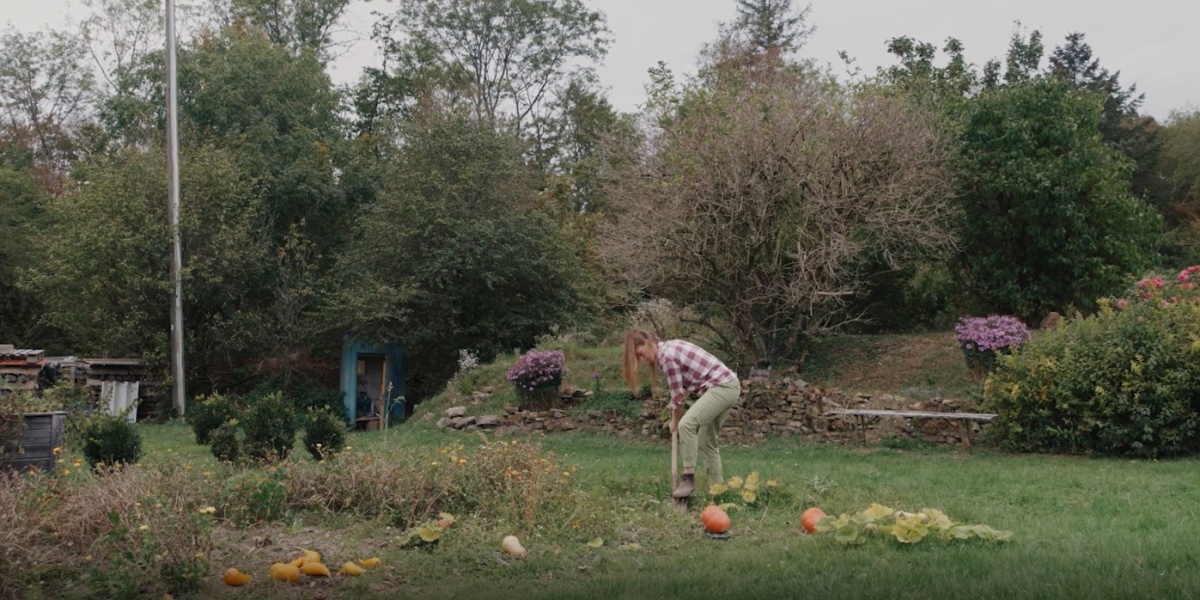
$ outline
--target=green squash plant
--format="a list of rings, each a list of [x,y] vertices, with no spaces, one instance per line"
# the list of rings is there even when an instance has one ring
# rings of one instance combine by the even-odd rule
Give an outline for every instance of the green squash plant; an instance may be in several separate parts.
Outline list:
[[[987,525],[968,525],[955,523],[943,512],[937,509],[925,508],[916,513],[904,512],[873,502],[868,508],[854,514],[827,515],[816,524],[816,533],[833,532],[836,541],[845,544],[863,544],[873,534],[891,535],[900,543],[911,544],[919,542],[932,534],[944,542],[974,538],[996,541],[1011,541],[1012,531],[999,531]]]

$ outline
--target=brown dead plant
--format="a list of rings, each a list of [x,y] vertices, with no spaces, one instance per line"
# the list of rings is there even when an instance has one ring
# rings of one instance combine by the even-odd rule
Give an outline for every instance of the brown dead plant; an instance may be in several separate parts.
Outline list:
[[[713,331],[719,348],[741,363],[799,359],[809,337],[855,321],[849,302],[879,270],[896,268],[911,260],[954,247],[948,147],[931,114],[867,86],[845,88],[807,67],[784,64],[747,66],[731,61],[716,61],[712,69],[733,69],[660,94],[651,104],[661,109],[650,116],[648,141],[639,146],[640,160],[606,175],[613,216],[600,229],[598,254],[623,282],[696,310],[699,323]]]

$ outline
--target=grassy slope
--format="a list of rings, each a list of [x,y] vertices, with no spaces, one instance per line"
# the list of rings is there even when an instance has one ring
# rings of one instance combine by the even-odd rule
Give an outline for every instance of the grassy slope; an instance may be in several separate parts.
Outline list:
[[[800,375],[812,384],[839,389],[847,393],[889,394],[924,397],[939,391],[944,397],[972,402],[977,400],[979,386],[967,368],[952,332],[877,336],[834,336],[815,343]],[[448,406],[465,404],[472,415],[498,412],[507,403],[516,403],[516,398],[504,377],[505,369],[517,359],[516,355],[505,355],[452,383],[445,392],[417,407],[415,418],[420,422],[433,423]],[[621,350],[619,346],[583,347],[568,344],[560,346],[546,345],[546,349],[563,349],[569,370],[563,386],[595,391],[597,402],[610,392],[626,389],[620,370]],[[495,390],[490,400],[480,405],[469,404],[471,393],[489,386]]]

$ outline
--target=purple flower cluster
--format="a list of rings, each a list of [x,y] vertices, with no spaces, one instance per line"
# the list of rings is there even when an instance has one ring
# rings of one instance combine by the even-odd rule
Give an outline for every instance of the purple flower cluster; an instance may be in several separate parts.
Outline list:
[[[560,350],[530,350],[508,369],[506,377],[517,389],[525,391],[533,391],[541,386],[560,382],[563,375],[568,371],[564,363],[564,353]]]
[[[987,317],[963,317],[955,327],[956,339],[965,351],[976,351],[983,352],[999,350],[1022,343],[1029,337],[1029,332],[1025,324],[1015,317],[1011,316],[992,315]]]

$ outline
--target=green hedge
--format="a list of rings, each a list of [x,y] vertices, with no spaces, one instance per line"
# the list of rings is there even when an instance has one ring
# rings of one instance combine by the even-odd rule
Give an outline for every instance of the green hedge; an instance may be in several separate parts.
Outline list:
[[[1008,449],[1021,451],[1083,453],[1151,457],[1186,455],[1200,450],[1200,297],[1190,279],[1199,269],[1193,268],[1169,277],[1150,276],[1142,279],[1126,298],[1102,301],[1096,315],[1071,319],[1061,326],[1035,337],[1009,357],[1002,358],[996,372],[985,381],[984,405],[1000,415],[989,430],[994,439]]]

